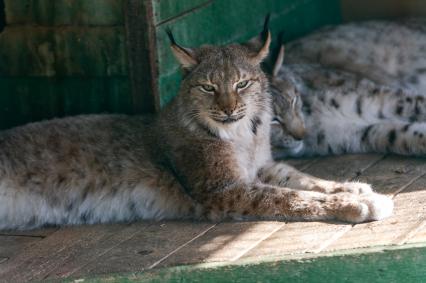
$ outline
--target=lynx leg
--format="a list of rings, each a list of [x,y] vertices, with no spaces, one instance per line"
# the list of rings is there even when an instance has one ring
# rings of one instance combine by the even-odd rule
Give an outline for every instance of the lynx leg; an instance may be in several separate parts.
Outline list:
[[[234,218],[249,217],[273,219],[300,220],[328,220],[332,219],[355,223],[374,220],[380,220],[391,215],[393,208],[393,203],[391,199],[385,196],[373,193],[369,194],[359,195],[348,193],[327,194],[316,192],[296,190],[285,188],[276,187],[264,184],[255,184],[251,186],[243,185],[214,193],[209,200],[204,200],[203,204],[206,208],[207,218],[215,220],[226,218]]]
[[[293,188],[299,190],[315,191],[330,194],[344,192],[359,194],[371,193],[373,188],[368,184],[356,182],[346,182],[342,183],[320,179],[301,172],[294,168],[284,163],[272,163],[262,168],[259,173],[259,177],[263,182],[274,185]]]

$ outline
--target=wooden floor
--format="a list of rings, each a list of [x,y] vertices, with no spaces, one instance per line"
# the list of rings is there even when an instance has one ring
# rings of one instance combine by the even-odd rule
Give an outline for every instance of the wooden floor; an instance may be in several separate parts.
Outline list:
[[[392,246],[426,242],[426,159],[376,155],[345,156],[291,161],[293,165],[306,172],[319,177],[336,180],[357,180],[373,184],[375,189],[394,198],[395,208],[394,216],[384,221],[353,225],[338,223],[306,222],[293,223],[273,222],[205,223],[172,222],[154,223],[138,223],[118,225],[103,225],[63,228],[52,228],[27,232],[0,232],[0,281],[15,282],[67,278],[77,278],[118,273],[135,273],[173,266],[204,263],[223,264],[237,264],[241,262],[253,262],[274,261],[302,255],[321,255],[336,251],[373,247]]]

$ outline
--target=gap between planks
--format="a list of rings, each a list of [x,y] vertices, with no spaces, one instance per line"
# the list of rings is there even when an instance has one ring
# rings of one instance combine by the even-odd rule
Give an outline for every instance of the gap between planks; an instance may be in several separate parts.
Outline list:
[[[217,223],[215,224],[214,224],[199,234],[190,240],[181,245],[154,263],[147,268],[148,270],[154,268],[168,258],[183,248],[188,245],[192,242],[206,234],[209,231],[215,227],[216,227]]]
[[[230,261],[232,262],[236,261],[242,257],[257,246],[262,242],[268,238],[283,227],[286,223],[282,223],[282,225],[277,226],[277,227],[267,234],[262,237],[261,238],[246,249],[244,250],[240,253],[233,257]]]
[[[66,273],[62,274],[62,276],[66,277],[70,276],[78,271],[96,260],[103,255],[120,245],[124,242],[132,238],[140,232],[141,231],[137,230],[129,236],[125,238],[124,238],[120,241],[106,249],[102,252],[97,255],[96,257],[82,265],[75,268]],[[49,276],[52,271],[51,271],[47,273],[46,278]]]

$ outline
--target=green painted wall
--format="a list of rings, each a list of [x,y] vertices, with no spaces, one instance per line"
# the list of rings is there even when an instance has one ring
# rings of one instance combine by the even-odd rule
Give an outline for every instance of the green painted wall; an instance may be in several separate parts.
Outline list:
[[[125,0],[0,0],[0,10],[3,2],[6,26],[0,33],[0,128],[7,128],[31,121],[84,113],[115,112],[133,114],[159,109],[176,95],[180,79],[179,67],[171,54],[164,30],[171,26],[177,40],[183,45],[194,46],[206,43],[219,44],[246,40],[259,33],[265,15],[271,11],[271,25],[273,34],[277,35],[279,31],[285,30],[285,38],[290,39],[304,34],[322,25],[340,22],[340,8],[337,0]]]
[[[3,0],[6,27],[0,34],[0,128],[7,128],[31,121],[84,113],[115,112],[132,113],[132,100],[129,82],[124,17],[124,0]]]

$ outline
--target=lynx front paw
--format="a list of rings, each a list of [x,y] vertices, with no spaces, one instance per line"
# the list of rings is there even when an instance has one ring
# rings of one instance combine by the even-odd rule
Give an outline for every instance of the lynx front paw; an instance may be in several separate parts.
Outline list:
[[[368,194],[360,196],[361,197],[361,201],[367,205],[369,209],[369,213],[367,221],[368,220],[372,221],[381,220],[390,217],[392,214],[394,205],[392,199],[384,195],[379,194],[375,193],[370,193],[372,194]]]
[[[381,220],[386,218],[392,215],[393,209],[393,200],[386,196],[374,193],[370,193],[359,196],[343,194],[336,194],[335,202],[337,207],[336,208],[336,219],[344,221],[354,223],[359,223],[368,221],[372,221]]]

